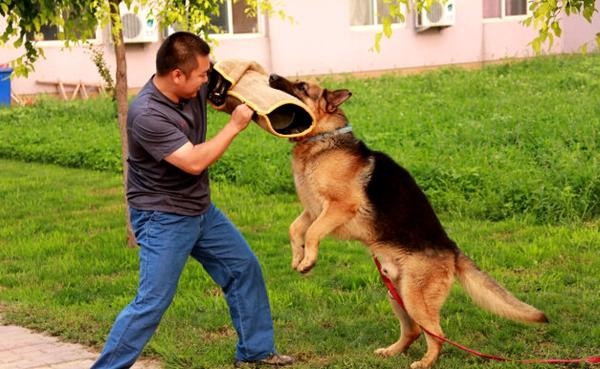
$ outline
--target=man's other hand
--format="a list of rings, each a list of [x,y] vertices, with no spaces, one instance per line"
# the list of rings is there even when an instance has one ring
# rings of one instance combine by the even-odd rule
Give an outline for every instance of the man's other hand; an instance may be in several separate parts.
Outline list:
[[[239,132],[243,131],[248,126],[251,119],[254,113],[252,109],[245,104],[240,104],[233,110],[229,124],[233,125],[237,130]]]

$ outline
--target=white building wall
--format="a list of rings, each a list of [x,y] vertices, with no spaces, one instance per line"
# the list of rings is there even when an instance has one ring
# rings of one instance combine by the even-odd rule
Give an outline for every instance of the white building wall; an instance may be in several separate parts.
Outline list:
[[[243,58],[257,61],[270,71],[289,76],[359,72],[426,67],[450,64],[472,63],[508,58],[533,56],[533,52],[528,43],[535,37],[535,30],[523,26],[518,19],[498,20],[483,20],[482,1],[456,0],[456,22],[453,26],[416,33],[413,16],[407,16],[407,24],[394,28],[391,39],[382,38],[380,53],[372,51],[374,40],[378,27],[350,27],[349,0],[283,0],[282,4],[286,14],[294,18],[293,24],[276,16],[266,20],[262,34],[227,37],[219,36],[214,39],[218,42],[212,46],[215,60],[231,58]],[[31,94],[41,92],[55,92],[55,87],[39,84],[39,80],[83,81],[89,83],[102,83],[101,79],[87,49],[76,47],[69,50],[59,46],[46,46],[44,50],[46,57],[36,62],[36,69],[26,78],[12,78],[12,90],[18,94]],[[564,18],[563,23],[563,37],[555,42],[552,52],[556,53],[576,51],[585,41],[594,40],[596,32],[600,32],[600,17],[597,13],[591,25],[579,16]],[[131,88],[140,88],[153,73],[155,53],[159,47],[158,43],[127,44],[128,83]],[[109,32],[103,31],[99,41],[110,69],[114,72],[114,53],[112,44],[107,41]],[[23,53],[23,49],[14,49],[9,44],[0,49],[0,64],[8,62]]]

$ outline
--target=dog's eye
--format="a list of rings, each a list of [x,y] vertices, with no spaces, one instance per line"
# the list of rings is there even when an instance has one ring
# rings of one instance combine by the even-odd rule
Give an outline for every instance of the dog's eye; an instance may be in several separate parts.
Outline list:
[[[303,92],[307,94],[308,94],[308,84],[304,82],[299,82],[296,87],[297,87],[298,90]]]

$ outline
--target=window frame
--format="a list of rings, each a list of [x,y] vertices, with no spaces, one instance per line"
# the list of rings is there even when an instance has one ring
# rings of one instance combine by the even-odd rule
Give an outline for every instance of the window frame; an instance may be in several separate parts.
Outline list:
[[[374,23],[370,24],[360,25],[354,25],[350,24],[351,30],[356,31],[366,31],[379,30],[383,24],[378,22],[378,9],[377,2],[380,0],[370,0],[373,7],[373,19]],[[404,22],[398,23],[392,23],[391,26],[392,29],[396,29],[405,28],[407,24],[408,15],[406,6],[402,5],[405,18]]]
[[[500,0],[500,16],[496,17],[491,17],[487,18],[482,15],[483,23],[495,23],[502,22],[519,21],[525,19],[531,15],[531,12],[529,8],[529,0],[525,0],[526,6],[526,13],[521,15],[506,15],[506,0]]]
[[[256,11],[257,25],[257,32],[253,33],[233,33],[233,0],[224,0],[227,5],[227,26],[230,31],[221,33],[209,33],[209,37],[219,40],[220,39],[240,39],[257,38],[264,37],[265,33],[265,18],[264,16],[257,7]]]

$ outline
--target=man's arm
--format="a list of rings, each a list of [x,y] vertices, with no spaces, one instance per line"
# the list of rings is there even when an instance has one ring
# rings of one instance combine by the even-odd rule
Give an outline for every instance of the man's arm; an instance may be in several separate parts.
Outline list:
[[[219,133],[209,140],[200,144],[194,145],[189,141],[181,147],[171,154],[165,157],[166,161],[184,171],[190,174],[198,175],[221,157],[236,136],[248,126],[254,112],[246,104],[240,104],[234,110],[231,115],[231,119]]]

